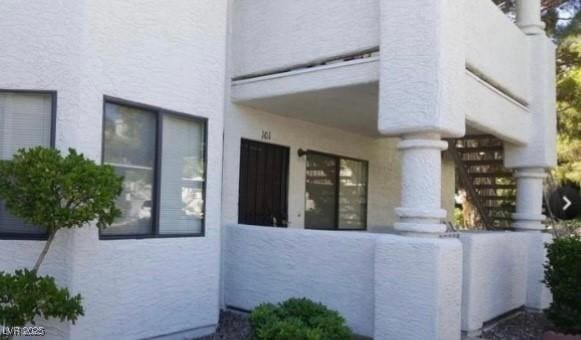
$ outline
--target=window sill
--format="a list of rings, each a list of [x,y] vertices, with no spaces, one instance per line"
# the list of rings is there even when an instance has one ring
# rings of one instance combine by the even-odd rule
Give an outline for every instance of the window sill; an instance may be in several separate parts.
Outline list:
[[[190,238],[205,237],[205,232],[200,233],[184,234],[177,234],[143,235],[105,235],[99,234],[99,240],[105,241],[110,240],[131,240],[152,239],[156,239],[179,238]]]
[[[367,231],[367,228],[348,229],[332,228],[320,228],[310,227],[306,227],[303,229],[310,230],[329,231]]]
[[[6,233],[4,234],[0,234],[0,241],[4,240],[29,241],[47,241],[48,239],[48,234],[40,235],[20,234],[16,234]]]

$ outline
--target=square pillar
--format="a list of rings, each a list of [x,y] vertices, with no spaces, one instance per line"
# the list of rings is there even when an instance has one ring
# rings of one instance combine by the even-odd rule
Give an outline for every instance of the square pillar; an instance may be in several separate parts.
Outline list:
[[[462,334],[460,329],[462,284],[462,245],[458,239],[403,237],[386,237],[378,239],[375,254],[375,306],[374,339],[381,340],[416,340],[420,339],[441,340],[460,340]]]
[[[536,311],[541,311],[549,307],[549,306],[552,301],[552,296],[550,291],[543,281],[544,279],[544,265],[547,260],[547,254],[546,245],[552,242],[553,238],[551,234],[547,233],[530,232],[527,280],[527,292],[526,307]]]

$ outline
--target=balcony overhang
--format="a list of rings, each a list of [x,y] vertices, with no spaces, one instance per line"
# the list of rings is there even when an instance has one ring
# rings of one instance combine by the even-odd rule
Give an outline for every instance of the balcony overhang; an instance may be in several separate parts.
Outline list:
[[[271,113],[294,118],[369,136],[380,136],[377,128],[379,61],[378,57],[374,57],[308,68],[243,80],[234,81],[232,85],[232,98],[233,102]]]
[[[247,106],[270,113],[306,121],[372,137],[381,137],[377,127],[379,83],[379,58],[375,56],[368,58],[339,62],[246,79],[233,81],[231,96],[234,103]],[[492,134],[508,142],[518,145],[526,143],[532,120],[526,104],[497,87],[473,72],[467,69],[464,81],[466,124],[469,128]]]

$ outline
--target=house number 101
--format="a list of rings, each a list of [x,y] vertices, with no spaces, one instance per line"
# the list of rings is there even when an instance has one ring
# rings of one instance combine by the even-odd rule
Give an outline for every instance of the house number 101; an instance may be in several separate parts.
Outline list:
[[[262,131],[262,140],[271,140],[271,131],[263,130]]]

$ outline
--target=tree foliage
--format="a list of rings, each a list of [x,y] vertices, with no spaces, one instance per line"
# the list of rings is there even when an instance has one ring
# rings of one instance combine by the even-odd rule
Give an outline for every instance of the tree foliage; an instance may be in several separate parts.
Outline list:
[[[569,24],[557,30],[555,36],[559,44],[557,52],[557,103],[558,121],[558,166],[553,173],[554,177],[561,182],[567,182],[581,185],[581,12],[578,11]]]
[[[50,234],[62,228],[71,228],[80,227],[96,219],[97,226],[105,227],[111,224],[116,217],[120,215],[120,210],[115,207],[115,201],[122,189],[122,179],[115,174],[112,167],[97,165],[71,148],[65,158],[58,150],[40,147],[18,151],[11,161],[0,161],[0,197],[5,203],[10,212],[16,216],[31,224],[46,228]]]
[[[74,323],[78,317],[83,315],[84,311],[81,305],[81,295],[71,296],[67,289],[59,288],[52,277],[44,276],[46,277],[38,276],[34,271],[24,270],[18,270],[13,274],[9,274],[4,272],[0,272],[0,325],[7,327],[22,327],[28,324],[34,324],[35,317],[52,318],[57,318],[63,321],[70,321]]]
[[[542,14],[542,19],[546,25],[547,32],[552,35],[557,29],[561,22],[571,20],[571,13],[575,13],[581,9],[581,0],[541,0]],[[516,0],[493,0],[494,3],[498,5],[498,7],[507,13],[514,15],[516,6]]]

